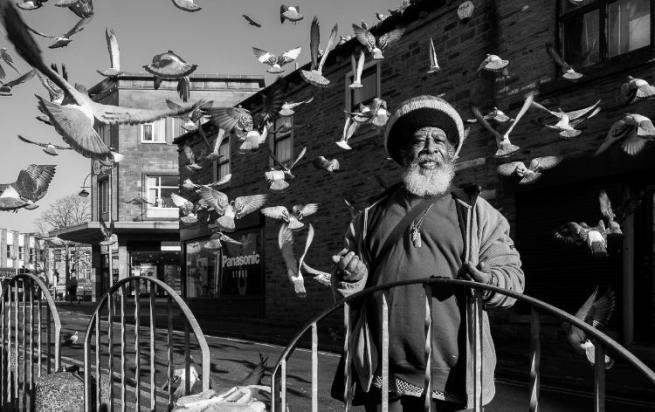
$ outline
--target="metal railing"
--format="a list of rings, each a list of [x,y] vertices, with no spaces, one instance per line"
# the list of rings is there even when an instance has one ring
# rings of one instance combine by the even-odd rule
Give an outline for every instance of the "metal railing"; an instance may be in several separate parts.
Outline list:
[[[332,307],[327,309],[310,321],[294,336],[281,355],[273,370],[271,379],[271,411],[287,411],[287,362],[305,333],[311,330],[312,375],[311,403],[313,412],[318,411],[318,322],[340,309],[344,309],[344,327],[345,331],[344,348],[345,367],[344,372],[344,397],[345,411],[351,411],[354,392],[353,377],[351,376],[352,354],[354,347],[350,312],[351,306],[365,304],[364,299],[375,293],[381,293],[380,310],[382,317],[380,364],[382,378],[381,397],[382,411],[388,411],[389,367],[389,351],[388,342],[389,330],[388,307],[386,293],[389,289],[411,285],[422,284],[426,292],[425,305],[426,309],[425,328],[426,367],[424,388],[431,388],[430,362],[432,321],[430,316],[432,304],[431,294],[433,285],[448,286],[467,289],[471,291],[466,304],[472,306],[471,330],[473,330],[473,388],[474,408],[476,412],[482,410],[482,310],[483,306],[481,292],[489,291],[505,295],[530,305],[531,313],[530,396],[529,411],[534,412],[538,411],[540,386],[540,312],[544,312],[583,330],[596,346],[594,372],[595,412],[605,411],[605,350],[608,349],[625,360],[634,368],[641,372],[655,386],[655,372],[624,347],[602,332],[572,315],[554,306],[532,297],[496,287],[471,281],[439,277],[432,277],[418,280],[400,281],[368,288],[343,299]],[[424,411],[431,411],[430,397],[426,396]]]
[[[60,367],[60,345],[61,323],[54,301],[45,283],[37,277],[28,273],[16,275],[2,282],[0,304],[0,367],[0,410],[17,410],[28,411],[33,409],[33,399],[35,378],[41,377],[42,372],[50,373],[58,371]]]
[[[87,326],[84,344],[84,366],[85,412],[91,412],[108,406],[110,412],[115,408],[114,387],[114,372],[115,354],[119,363],[117,380],[120,380],[120,410],[125,412],[127,403],[126,394],[128,387],[135,386],[133,402],[137,411],[146,406],[141,402],[142,382],[141,356],[146,352],[149,383],[149,410],[161,410],[161,406],[157,406],[157,399],[161,391],[157,391],[156,380],[156,359],[157,345],[155,320],[161,308],[156,309],[156,302],[159,292],[163,291],[165,296],[166,325],[165,360],[168,389],[165,395],[166,407],[170,410],[173,406],[174,352],[173,331],[173,316],[176,309],[180,310],[183,315],[184,326],[184,394],[190,393],[191,368],[190,327],[196,338],[201,354],[201,375],[203,392],[209,389],[210,375],[210,356],[209,347],[197,321],[189,308],[183,300],[170,286],[155,278],[135,276],[120,280],[105,293],[97,305]],[[126,365],[128,354],[128,326],[133,329],[134,369],[134,379],[128,383],[128,372]],[[141,290],[147,290],[147,324],[142,326],[141,321]],[[132,299],[134,307],[133,325],[128,325],[126,315],[126,303]],[[148,351],[142,348],[140,330],[146,328]],[[101,390],[103,378],[109,380],[108,391],[104,398]],[[118,323],[120,328],[117,345],[115,344],[114,323]],[[134,296],[129,296],[128,284],[134,292]],[[101,373],[101,363],[106,364],[105,372]],[[90,358],[93,350],[95,354],[93,362]],[[103,404],[103,399],[107,399],[109,405]],[[119,347],[119,353],[116,354],[115,346]],[[146,288],[141,289],[142,282]]]

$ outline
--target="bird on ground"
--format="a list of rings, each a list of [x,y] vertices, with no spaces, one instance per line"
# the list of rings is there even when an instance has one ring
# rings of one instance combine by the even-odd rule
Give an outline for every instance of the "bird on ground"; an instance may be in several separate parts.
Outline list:
[[[598,329],[606,327],[615,309],[615,295],[613,289],[607,289],[603,295],[598,298],[598,285],[590,296],[578,310],[575,314],[576,318]],[[595,365],[595,348],[594,344],[587,336],[583,330],[567,322],[562,325],[567,333],[567,339],[577,353],[584,354],[591,365]],[[604,365],[605,369],[610,369],[614,363],[613,359],[606,355],[604,356]]]
[[[18,134],[18,138],[24,142],[42,147],[43,151],[52,156],[56,156],[60,154],[56,150],[72,150],[72,147],[68,146],[62,146],[51,143],[43,143],[34,141],[24,137]]]
[[[55,174],[56,165],[39,165],[31,164],[27,168],[20,171],[16,181],[8,184],[0,184],[0,210],[15,210],[25,207],[31,209],[39,207],[34,203],[44,197]]]
[[[155,90],[159,88],[163,80],[178,80],[177,90],[182,100],[186,102],[190,95],[190,80],[189,75],[197,69],[197,64],[192,64],[188,63],[180,56],[171,50],[168,50],[167,52],[155,55],[150,64],[142,66],[144,69],[155,76],[154,85]]]
[[[599,106],[601,100],[597,100],[593,105],[577,110],[565,112],[560,107],[558,111],[553,111],[536,102],[532,102],[532,106],[542,110],[559,119],[556,123],[546,123],[542,121],[538,121],[545,127],[558,131],[561,137],[567,138],[579,136],[582,132],[579,128],[585,121],[593,117],[600,112],[601,108]]]
[[[493,120],[498,123],[505,123],[509,121],[514,121],[514,119],[506,115],[502,110],[495,106],[494,105],[493,109],[483,116],[482,117],[486,120]],[[466,120],[469,123],[476,123],[478,122],[477,118],[470,118]]]
[[[308,230],[303,253],[297,260],[294,250],[294,232],[287,223],[283,223],[280,227],[278,235],[278,246],[281,252],[286,268],[288,277],[293,285],[295,294],[301,298],[305,298],[307,294],[302,273],[302,268],[305,257],[314,237],[314,227],[309,223]]]
[[[527,167],[524,162],[520,161],[509,162],[498,166],[497,170],[500,175],[508,177],[511,176],[516,176],[520,177],[519,184],[529,184],[534,182],[541,177],[543,171],[550,169],[558,165],[563,160],[563,156],[545,156],[532,159]]]
[[[107,45],[110,59],[110,68],[103,70],[96,70],[101,75],[107,77],[113,77],[117,76],[122,73],[120,63],[120,53],[117,38],[112,28],[106,28],[106,33],[105,31]]]
[[[430,66],[427,72],[429,74],[435,73],[436,72],[440,70],[440,67],[438,63],[437,55],[434,44],[432,38],[430,38],[429,47],[429,58]]]
[[[655,128],[652,122],[648,117],[638,114],[625,114],[625,116],[612,124],[603,142],[595,152],[594,156],[601,154],[614,144],[619,143],[624,152],[631,156],[635,156],[643,150],[647,143],[655,138]]]
[[[202,167],[196,159],[196,155],[194,153],[192,148],[188,144],[184,144],[183,149],[185,156],[187,160],[187,165],[186,163],[185,168],[191,172],[196,172],[202,169]],[[202,155],[197,158],[199,159],[202,158]]]
[[[593,256],[598,257],[603,257],[607,256],[607,238],[608,232],[602,219],[598,221],[598,226],[592,227],[584,222],[579,223],[575,222],[569,222],[560,226],[555,230],[554,235],[555,239],[567,244],[579,246],[586,246]]]
[[[490,125],[482,115],[478,108],[474,106],[472,107],[472,111],[475,117],[480,124],[495,137],[497,148],[494,157],[506,157],[520,149],[520,147],[513,145],[509,139],[509,136],[520,120],[532,104],[534,97],[534,92],[529,92],[525,99],[522,107],[509,127],[502,135]]]
[[[261,213],[270,218],[284,221],[288,226],[290,230],[296,230],[304,227],[303,221],[305,217],[315,214],[317,212],[319,205],[318,203],[309,203],[305,204],[297,204],[292,206],[291,212],[284,206],[275,206],[262,208]]]
[[[14,87],[27,81],[34,77],[35,73],[35,70],[31,70],[21,75],[15,79],[7,82],[0,81],[1,86],[0,87],[0,96],[12,96],[12,91]]]
[[[54,5],[60,7],[66,7],[76,15],[81,18],[85,18],[90,17],[94,15],[94,9],[92,0],[59,0],[59,2]]]
[[[42,7],[48,0],[24,0],[20,2],[15,3],[17,7],[23,10],[35,10]]]
[[[262,26],[261,24],[254,20],[249,16],[245,14],[242,14],[242,16],[249,24],[258,28],[261,28]]]
[[[499,58],[499,56],[491,54],[487,54],[485,58],[481,63],[476,71],[478,72],[482,70],[485,70],[493,72],[499,72],[506,68],[510,61]]]
[[[279,115],[285,117],[292,116],[296,113],[294,109],[303,104],[308,104],[315,100],[313,96],[305,100],[294,102],[289,102],[285,101],[282,105],[279,111]]]
[[[547,43],[546,48],[547,52],[557,65],[559,65],[562,71],[562,77],[568,80],[577,80],[584,76],[577,72],[567,63],[564,60],[554,48],[551,44]]]
[[[360,50],[357,60],[355,58],[355,53],[351,54],[351,61],[353,76],[352,82],[348,87],[352,89],[362,88],[363,84],[361,83],[361,79],[363,72],[365,60],[365,55],[363,50]]]
[[[6,48],[2,47],[1,49],[0,47],[0,58],[15,71],[20,75],[21,74],[15,65],[11,56],[8,52]],[[0,64],[0,79],[4,79],[6,75],[4,68]]]
[[[280,20],[282,24],[287,20],[296,23],[305,17],[300,13],[300,9],[299,5],[293,6],[287,6],[283,4],[280,7]]]
[[[195,12],[201,10],[201,7],[196,4],[194,0],[172,0],[173,4],[178,8],[185,11],[190,12]]]
[[[174,205],[180,209],[181,216],[180,219],[183,223],[192,224],[190,223],[195,223],[198,221],[196,213],[197,207],[190,201],[182,196],[175,193],[171,193],[170,197]]]
[[[162,385],[161,390],[167,392],[169,385],[176,388],[173,392],[173,399],[177,399],[185,395],[186,380],[186,376],[185,369],[183,366],[182,368],[175,368],[173,374],[172,380],[168,380]],[[189,381],[188,385],[191,389],[200,378],[199,375],[194,365],[189,365]]]
[[[384,60],[383,52],[388,47],[399,40],[403,35],[405,31],[404,27],[394,29],[376,38],[369,30],[360,26],[353,24],[352,26],[356,37],[360,44],[365,47],[372,56],[373,60]]]
[[[215,211],[219,216],[216,222],[221,230],[231,232],[235,231],[235,220],[240,219],[247,215],[260,209],[266,202],[267,198],[267,194],[260,194],[240,196],[231,201],[226,194],[217,190],[202,186],[196,190],[202,199],[206,201],[210,210]]]
[[[302,50],[301,47],[291,49],[278,56],[264,50],[254,47],[252,49],[259,62],[269,66],[266,72],[275,74],[284,72],[282,68],[283,66],[296,60],[299,56]]]
[[[333,159],[329,160],[324,156],[321,155],[314,158],[312,162],[315,168],[324,170],[330,173],[339,170],[340,165],[338,159]]]
[[[57,131],[74,150],[86,157],[103,160],[115,160],[114,154],[94,129],[95,121],[105,124],[138,124],[152,122],[161,118],[176,116],[193,110],[194,106],[185,107],[181,110],[157,110],[135,109],[97,103],[90,99],[83,87],[79,90],[71,85],[55,71],[48,67],[43,61],[38,46],[28,31],[21,17],[13,6],[6,0],[0,0],[0,12],[9,40],[13,43],[16,50],[25,61],[44,75],[64,91],[66,104],[58,105],[37,95],[40,110],[46,114]]]
[[[652,86],[650,83],[643,79],[633,77],[629,75],[626,82],[622,83],[620,90],[627,104],[635,103],[637,101],[651,98],[655,96],[655,86]]]
[[[77,344],[79,337],[78,331],[73,332],[75,333],[66,333],[62,334],[63,341],[62,344],[66,346],[70,346],[76,344]]]
[[[310,32],[310,44],[311,68],[309,71],[305,70],[301,70],[301,75],[306,82],[318,87],[327,87],[331,82],[323,76],[322,71],[324,65],[331,50],[337,43],[337,37],[338,27],[336,23],[331,31],[330,36],[325,48],[324,52],[320,57],[320,62],[319,59],[320,33],[320,25],[316,16],[312,21]]]
[[[47,47],[51,49],[59,48],[67,46],[72,40],[72,36],[77,33],[83,30],[93,17],[91,15],[90,17],[82,18],[67,32],[63,34],[59,35],[52,35],[41,32],[31,28],[27,26],[30,31],[35,34],[47,38],[54,38],[56,42]]]

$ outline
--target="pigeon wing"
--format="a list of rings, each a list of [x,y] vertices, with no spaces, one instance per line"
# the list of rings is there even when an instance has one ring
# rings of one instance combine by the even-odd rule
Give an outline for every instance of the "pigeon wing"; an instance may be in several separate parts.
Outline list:
[[[253,52],[259,62],[264,64],[271,65],[275,64],[275,63],[277,59],[275,55],[265,50],[254,47],[252,47]]]
[[[547,43],[546,49],[551,58],[561,67],[563,71],[565,71],[571,68],[571,66],[565,62],[553,47],[552,45],[548,44]]]
[[[323,155],[315,157],[312,162],[314,166],[318,169],[326,169],[330,164],[330,163]]]
[[[555,231],[554,236],[556,240],[561,241],[568,244],[579,244],[582,240],[581,238],[582,226],[574,222],[569,222],[563,225],[562,225]]]
[[[120,70],[120,53],[117,38],[113,30],[114,29],[107,28],[105,33],[110,60],[111,67],[115,68]]]
[[[303,206],[300,211],[300,214],[304,217],[311,215],[317,212],[319,205],[318,203],[308,203]]]
[[[529,167],[530,170],[537,172],[550,169],[556,166],[563,160],[563,156],[545,156],[541,157],[535,158],[531,160]]]
[[[305,258],[314,238],[315,231],[312,225],[310,223],[308,226],[308,230],[303,253],[300,258],[299,262],[298,270],[300,274],[300,269],[301,269]]]
[[[406,29],[404,27],[400,28],[397,28],[391,31],[390,31],[379,37],[378,42],[379,47],[383,50],[392,44],[400,39],[404,34]]]
[[[591,324],[594,327],[599,328],[606,327],[615,309],[615,295],[613,289],[608,289],[602,296],[593,302],[585,320],[586,322]]]
[[[196,159],[195,158],[195,154],[194,154],[192,149],[189,145],[185,144],[183,147],[183,150],[186,157],[191,164],[195,163]]]
[[[529,109],[533,102],[535,94],[534,92],[529,92],[526,96],[523,105],[508,129],[507,130],[504,135],[508,137],[514,128]]]
[[[255,194],[257,195],[240,196],[235,199],[234,206],[236,214],[237,219],[242,217],[248,214],[260,209],[266,202],[267,198],[267,194]]]
[[[17,78],[13,80],[6,83],[5,82],[5,86],[12,87],[25,82],[30,79],[34,77],[35,73],[35,70],[30,70]]]
[[[292,49],[285,52],[280,56],[277,59],[277,63],[281,65],[281,66],[296,60],[299,56],[302,50],[301,46],[296,48]]]
[[[574,315],[578,320],[586,321],[589,314],[592,309],[594,302],[598,293],[598,285],[592,293]]]
[[[500,175],[505,176],[511,176],[515,174],[518,168],[525,167],[524,163],[519,161],[513,161],[515,162],[510,162],[502,164],[497,167],[497,171]]]
[[[503,139],[502,135],[489,124],[480,111],[476,106],[473,106],[471,110],[479,123],[488,131],[493,135],[496,141],[497,145],[499,145]]]
[[[80,20],[63,36],[68,38],[77,33],[83,30],[86,26],[93,18],[93,16],[89,16],[80,19]]]
[[[16,187],[21,197],[35,202],[43,197],[46,193],[55,173],[56,165],[39,165],[31,164],[25,169],[21,170],[16,182]]]
[[[612,208],[610,198],[604,190],[599,193],[599,202],[601,213],[603,216],[611,220],[615,220],[616,216]]]
[[[202,186],[197,190],[201,197],[201,198],[208,202],[209,205],[212,206],[219,215],[223,215],[225,213],[225,209],[229,204],[229,200],[226,194],[217,190],[208,187]]]
[[[175,193],[171,193],[170,197],[175,206],[181,209],[186,213],[192,209],[193,209],[193,205],[190,201],[183,197]]]
[[[369,31],[355,24],[352,24],[353,31],[358,41],[370,52],[376,47],[376,43],[375,38]]]
[[[307,148],[305,145],[297,157],[291,165],[290,164],[289,170],[293,169],[294,167],[304,156],[306,154]]]
[[[128,124],[132,125],[153,122],[162,118],[171,117],[176,117],[190,112],[196,108],[202,102],[197,102],[192,105],[182,106],[176,109],[161,109],[157,110],[129,108],[120,106],[108,105],[91,102],[93,108],[94,116],[101,122],[107,124]]]
[[[315,16],[312,21],[310,32],[310,43],[311,65],[312,70],[318,68],[318,51],[320,44],[320,25],[317,17]]]
[[[233,130],[236,126],[240,124],[248,130],[252,130],[253,121],[252,116],[248,110],[237,107],[231,108],[215,108],[203,109],[207,114],[211,115],[217,126],[229,132]]]
[[[593,155],[597,155],[605,151],[612,145],[619,140],[626,137],[629,132],[634,129],[633,126],[629,125],[625,120],[625,117],[613,123],[610,129],[607,134],[606,138]]]
[[[20,74],[19,70],[17,68],[14,64],[13,59],[9,53],[6,50],[0,49],[0,58],[11,67],[18,73]]]
[[[335,24],[332,29],[327,43],[323,54],[319,63],[319,68],[323,67],[332,48],[337,44],[338,30],[338,26],[339,25]]]
[[[46,147],[47,145],[47,144],[34,141],[31,140],[20,135],[18,135],[18,138],[23,141],[27,143],[28,143],[40,146],[41,147]]]
[[[566,112],[570,120],[574,120],[578,119],[582,117],[591,117],[599,112],[595,110],[597,109],[601,101],[599,98],[593,105],[580,109],[572,111]]]

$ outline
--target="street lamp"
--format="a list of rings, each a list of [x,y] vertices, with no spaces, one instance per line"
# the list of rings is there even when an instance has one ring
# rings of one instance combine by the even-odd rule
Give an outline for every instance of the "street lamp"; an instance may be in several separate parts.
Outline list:
[[[82,190],[78,193],[78,196],[83,197],[88,197],[90,193],[85,189],[91,188],[88,186],[86,186],[87,180],[91,175],[93,173],[89,173],[85,178],[85,179],[82,186],[81,187]]]

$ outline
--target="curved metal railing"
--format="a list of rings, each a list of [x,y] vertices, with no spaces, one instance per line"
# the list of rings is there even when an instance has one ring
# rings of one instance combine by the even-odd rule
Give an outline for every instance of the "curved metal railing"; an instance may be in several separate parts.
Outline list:
[[[21,273],[1,282],[0,313],[0,392],[0,410],[31,410],[34,390],[35,378],[40,377],[44,369],[47,374],[60,369],[60,345],[61,323],[55,304],[46,284],[36,276],[28,273]],[[43,337],[43,329],[45,329],[45,343]],[[45,365],[42,364],[45,354]],[[54,325],[54,336],[52,329]]]
[[[604,357],[605,349],[609,349],[624,359],[633,367],[640,371],[655,386],[655,372],[620,344],[599,330],[570,314],[552,305],[532,297],[497,287],[471,281],[441,277],[431,277],[426,279],[398,281],[365,289],[341,300],[333,306],[325,310],[308,323],[293,337],[280,356],[273,370],[271,385],[272,390],[271,407],[272,412],[278,410],[287,411],[286,364],[302,337],[311,329],[312,373],[312,412],[318,411],[318,335],[317,323],[343,307],[345,332],[344,347],[344,356],[345,360],[344,377],[345,386],[344,393],[345,412],[352,409],[353,387],[351,372],[353,343],[351,338],[352,330],[350,315],[351,305],[356,304],[375,293],[382,292],[381,306],[380,310],[382,314],[381,359],[382,389],[382,411],[388,411],[389,366],[388,351],[388,307],[385,292],[393,288],[419,284],[423,284],[426,291],[426,315],[425,320],[426,342],[426,358],[429,360],[431,328],[431,285],[443,285],[472,290],[466,304],[472,306],[472,322],[474,354],[473,366],[474,372],[474,411],[482,411],[482,388],[481,369],[482,359],[481,340],[483,303],[480,292],[489,291],[502,294],[528,304],[531,308],[531,339],[530,400],[529,411],[538,411],[540,383],[539,374],[540,346],[540,321],[539,312],[544,312],[583,330],[596,346],[594,370],[595,411],[603,411],[605,398],[604,365]],[[431,376],[429,361],[426,362],[425,387],[429,389]],[[424,411],[431,411],[431,404],[427,396]]]
[[[179,295],[167,284],[155,278],[136,276],[120,280],[105,293],[97,305],[87,326],[84,344],[84,362],[85,412],[101,409],[103,399],[107,399],[109,411],[114,411],[114,341],[113,330],[115,316],[119,315],[120,333],[120,410],[126,411],[126,390],[128,386],[126,365],[127,355],[127,344],[126,301],[130,298],[125,288],[132,285],[134,310],[134,359],[135,407],[137,411],[141,410],[141,360],[142,351],[140,339],[140,330],[144,327],[148,329],[149,361],[149,387],[150,410],[160,409],[156,404],[156,334],[155,321],[157,290],[164,290],[166,297],[166,356],[168,385],[167,398],[167,409],[173,408],[173,386],[174,370],[173,353],[174,349],[173,334],[173,324],[174,302],[184,317],[184,394],[190,393],[191,368],[191,356],[189,326],[195,335],[201,354],[201,368],[202,390],[208,390],[210,379],[210,356],[209,347],[197,321],[190,309]],[[149,291],[147,307],[148,311],[148,325],[141,326],[141,309],[140,294],[142,281]],[[106,367],[109,384],[107,396],[103,398],[102,389],[101,358],[103,346],[106,346]],[[106,324],[105,345],[101,345],[102,321],[101,311],[106,308]],[[93,392],[93,384],[91,354],[91,339],[94,335],[95,358],[93,362],[95,377],[95,392]],[[118,300],[118,313],[116,313],[115,300]]]

